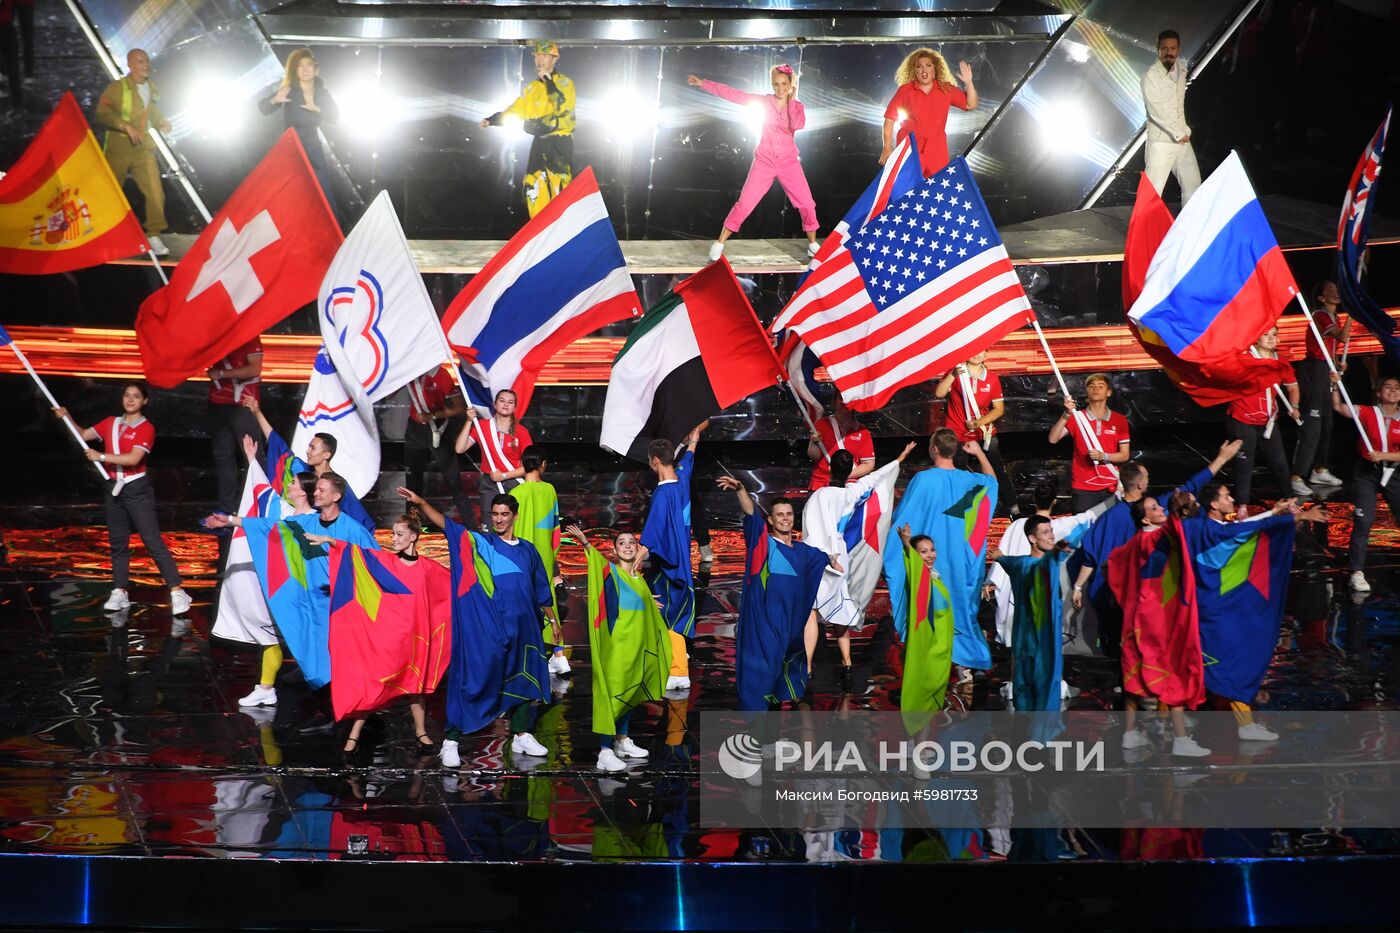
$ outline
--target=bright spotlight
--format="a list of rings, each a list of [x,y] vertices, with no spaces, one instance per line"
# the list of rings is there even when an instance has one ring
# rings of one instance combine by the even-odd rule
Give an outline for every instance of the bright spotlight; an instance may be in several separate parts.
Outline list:
[[[372,79],[349,88],[336,96],[341,112],[341,123],[360,130],[371,130],[397,122],[398,112],[396,103],[380,81]]]
[[[1066,54],[1070,61],[1081,64],[1089,61],[1091,54],[1091,50],[1088,45],[1071,40],[1064,41],[1064,47]]]
[[[598,107],[598,115],[608,138],[620,143],[626,143],[637,137],[649,134],[658,123],[659,113],[656,102],[645,100],[631,89],[619,88],[604,96]]]
[[[752,102],[745,107],[743,113],[743,121],[747,129],[757,136],[761,135],[765,124],[766,115],[763,103]]]
[[[195,131],[203,135],[234,136],[241,130],[251,103],[235,81],[216,77],[205,77],[196,84],[189,99],[193,104],[188,109]]]

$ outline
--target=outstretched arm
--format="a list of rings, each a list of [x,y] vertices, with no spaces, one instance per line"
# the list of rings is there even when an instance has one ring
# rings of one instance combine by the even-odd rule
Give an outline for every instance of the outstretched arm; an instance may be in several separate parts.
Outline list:
[[[717,478],[716,483],[720,488],[736,493],[742,510],[745,516],[753,515],[755,511],[755,502],[743,484],[738,479],[731,476],[722,476]]]
[[[969,441],[962,444],[964,452],[976,458],[984,475],[991,476],[995,476],[995,471],[984,451],[980,443],[976,441]]]
[[[421,496],[405,487],[397,487],[396,493],[413,505],[417,506],[425,517],[433,524],[440,529],[446,529],[446,519],[443,513],[424,500]]]
[[[242,398],[242,403],[254,416],[265,437],[269,437],[274,433],[274,429],[261,410],[260,403],[256,396],[245,394]]]

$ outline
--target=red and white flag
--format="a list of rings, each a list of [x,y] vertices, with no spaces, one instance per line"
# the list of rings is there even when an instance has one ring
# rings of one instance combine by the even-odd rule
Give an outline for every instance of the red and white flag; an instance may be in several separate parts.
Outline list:
[[[315,300],[322,279],[343,238],[295,132],[288,129],[225,204],[176,267],[169,284],[145,299],[138,313],[135,328],[148,382],[163,389],[173,387],[262,333],[296,309]]]
[[[959,158],[874,216],[837,247],[833,255],[809,274],[770,329],[794,331],[821,360],[849,408],[866,411],[880,409],[899,388],[932,378],[996,343],[1003,335],[1033,321],[1031,306],[964,159]]]

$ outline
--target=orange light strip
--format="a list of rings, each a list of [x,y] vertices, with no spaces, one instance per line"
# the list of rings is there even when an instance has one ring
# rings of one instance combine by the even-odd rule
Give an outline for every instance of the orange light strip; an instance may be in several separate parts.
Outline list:
[[[133,330],[46,326],[13,326],[8,331],[40,374],[115,379],[141,378],[144,372]],[[1117,371],[1159,368],[1122,324],[1046,329],[1046,337],[1063,372]],[[539,385],[606,385],[611,365],[625,338],[590,337],[580,339],[559,353],[541,370]],[[264,382],[296,384],[305,382],[321,340],[313,335],[264,335]],[[1008,335],[992,349],[989,362],[1003,374],[1044,375],[1052,371],[1032,330],[1021,330]],[[1307,324],[1302,315],[1291,315],[1279,321],[1281,357],[1301,358]],[[1382,353],[1378,340],[1358,327],[1351,341],[1352,355]],[[13,354],[0,352],[0,373],[23,373],[23,369]],[[1400,321],[1400,309],[1390,309],[1390,315]]]

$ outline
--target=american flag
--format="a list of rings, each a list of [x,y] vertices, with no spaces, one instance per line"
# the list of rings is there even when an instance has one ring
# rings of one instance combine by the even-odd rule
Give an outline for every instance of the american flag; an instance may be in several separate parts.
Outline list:
[[[1032,320],[1030,304],[964,159],[958,158],[862,226],[811,272],[771,328],[794,331],[818,355],[849,407],[859,410],[876,410],[900,388],[939,375]]]
[[[1343,306],[1378,338],[1386,351],[1393,359],[1400,359],[1400,336],[1396,332],[1396,323],[1361,285],[1362,264],[1367,248],[1369,220],[1381,167],[1391,114],[1390,110],[1366,147],[1355,169],[1344,199],[1339,224],[1338,235],[1336,284],[1341,294]]]

